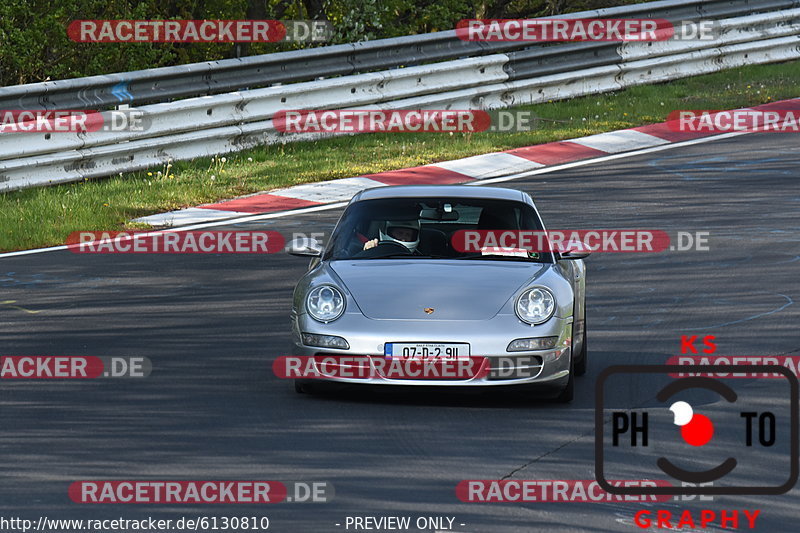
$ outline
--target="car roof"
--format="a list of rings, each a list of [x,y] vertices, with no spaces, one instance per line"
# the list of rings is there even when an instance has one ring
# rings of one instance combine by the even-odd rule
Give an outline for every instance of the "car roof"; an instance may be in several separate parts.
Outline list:
[[[509,200],[526,202],[526,194],[518,190],[506,188],[460,185],[400,185],[394,186],[376,187],[359,192],[352,198],[351,203],[365,200],[394,198],[427,197],[476,198]]]

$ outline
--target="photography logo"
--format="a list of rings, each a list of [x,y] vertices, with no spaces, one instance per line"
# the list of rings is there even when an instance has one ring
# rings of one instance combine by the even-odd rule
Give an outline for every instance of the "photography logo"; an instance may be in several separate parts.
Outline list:
[[[597,482],[606,491],[613,494],[640,495],[751,495],[784,494],[794,486],[798,478],[798,378],[781,365],[755,365],[747,367],[747,371],[763,375],[780,375],[780,379],[723,380],[705,375],[742,372],[742,366],[724,365],[697,365],[690,367],[694,376],[684,377],[687,367],[679,365],[623,365],[606,368],[597,378],[595,414],[595,465]],[[606,404],[606,390],[641,392],[640,408],[624,409]],[[674,486],[648,486],[626,487],[616,485],[609,481],[633,476],[669,482]],[[737,391],[725,382],[737,384]],[[650,391],[657,391],[654,400]]]

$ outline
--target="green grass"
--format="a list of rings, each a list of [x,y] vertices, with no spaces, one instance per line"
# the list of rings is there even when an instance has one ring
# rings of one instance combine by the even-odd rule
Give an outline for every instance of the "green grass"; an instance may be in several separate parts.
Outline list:
[[[63,244],[69,232],[146,227],[128,222],[136,217],[212,202],[245,194],[298,184],[362,175],[571,138],[662,121],[674,109],[723,109],[743,107],[800,96],[800,60],[787,63],[746,67],[662,84],[636,87],[623,91],[521,107],[541,118],[534,131],[509,133],[486,132],[470,134],[416,133],[370,134],[334,138],[313,142],[265,146],[223,157],[182,162],[111,178],[0,194],[0,252]]]

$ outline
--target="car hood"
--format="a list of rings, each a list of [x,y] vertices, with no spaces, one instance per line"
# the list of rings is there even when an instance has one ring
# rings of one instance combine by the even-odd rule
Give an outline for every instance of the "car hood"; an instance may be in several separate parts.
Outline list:
[[[431,260],[377,259],[373,260],[333,261],[329,266],[344,284],[365,316],[372,319],[423,320],[484,320],[495,316],[515,293],[545,267],[541,264],[520,262]],[[425,308],[434,310],[426,314]]]

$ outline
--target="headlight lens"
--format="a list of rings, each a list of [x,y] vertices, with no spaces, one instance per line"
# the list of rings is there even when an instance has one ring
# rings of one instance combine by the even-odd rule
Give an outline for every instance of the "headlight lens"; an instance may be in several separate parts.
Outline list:
[[[336,320],[343,314],[345,307],[345,300],[343,294],[335,287],[331,285],[322,285],[311,290],[308,294],[306,301],[306,307],[310,315],[318,321],[327,323]]]
[[[515,308],[517,314],[520,319],[530,324],[538,324],[547,321],[553,314],[555,310],[555,299],[552,293],[546,288],[536,287],[525,291],[518,297]]]

